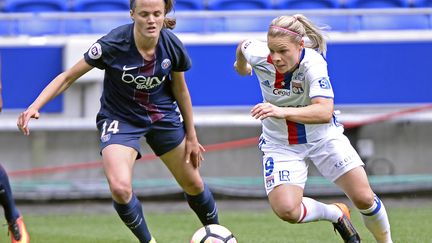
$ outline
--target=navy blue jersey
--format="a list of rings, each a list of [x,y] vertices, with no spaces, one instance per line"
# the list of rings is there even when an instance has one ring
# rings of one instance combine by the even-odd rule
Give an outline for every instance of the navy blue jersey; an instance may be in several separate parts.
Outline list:
[[[85,60],[89,65],[105,70],[103,92],[100,100],[101,106],[99,113],[121,120],[134,123],[140,125],[148,125],[163,118],[170,119],[178,118],[177,106],[171,90],[171,86],[172,78],[170,74],[171,71],[183,72],[191,68],[191,61],[181,41],[170,31],[162,28],[154,56],[152,60],[145,60],[139,52],[135,44],[133,33],[133,29],[134,23],[118,27],[98,40],[84,55]]]

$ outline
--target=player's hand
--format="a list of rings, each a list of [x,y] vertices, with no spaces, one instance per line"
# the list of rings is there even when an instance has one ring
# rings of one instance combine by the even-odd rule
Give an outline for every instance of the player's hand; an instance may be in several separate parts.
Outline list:
[[[192,164],[194,168],[198,168],[201,166],[201,162],[204,160],[203,156],[203,152],[205,151],[204,147],[200,144],[198,143],[197,139],[186,139],[186,152],[185,157],[186,163],[192,163]]]
[[[17,121],[17,125],[20,131],[25,135],[29,135],[30,133],[28,126],[29,121],[31,118],[38,119],[40,115],[39,111],[38,110],[31,107],[28,108],[28,109],[20,114]]]
[[[251,111],[251,115],[256,119],[258,119],[262,120],[268,117],[273,117],[283,119],[286,117],[285,110],[281,107],[279,107],[269,103],[258,103],[260,104],[255,105]]]
[[[239,65],[237,61],[235,61],[233,65],[236,72],[243,76],[250,75],[252,75],[252,67],[249,63],[245,63],[245,65]]]

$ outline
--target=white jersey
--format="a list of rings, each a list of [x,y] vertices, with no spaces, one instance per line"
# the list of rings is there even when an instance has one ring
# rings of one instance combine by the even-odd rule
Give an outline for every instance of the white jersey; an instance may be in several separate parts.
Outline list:
[[[299,66],[294,72],[282,74],[277,71],[273,65],[267,43],[256,40],[247,40],[242,43],[241,49],[247,61],[252,67],[258,78],[264,101],[280,107],[303,107],[311,105],[311,99],[317,97],[334,98],[334,94],[329,80],[326,61],[319,53],[312,49],[308,48],[304,48],[302,52]],[[279,144],[302,144],[316,141],[321,139],[332,133],[343,133],[343,127],[337,121],[334,114],[332,121],[324,124],[303,124],[272,117],[267,118],[262,121],[264,139]]]

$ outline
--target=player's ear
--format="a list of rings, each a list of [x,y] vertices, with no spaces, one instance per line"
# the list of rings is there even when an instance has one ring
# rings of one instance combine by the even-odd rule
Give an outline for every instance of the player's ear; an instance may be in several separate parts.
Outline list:
[[[133,12],[133,10],[130,10],[130,16],[132,21],[134,21]]]
[[[305,44],[303,39],[302,38],[299,44],[301,49],[305,47]]]

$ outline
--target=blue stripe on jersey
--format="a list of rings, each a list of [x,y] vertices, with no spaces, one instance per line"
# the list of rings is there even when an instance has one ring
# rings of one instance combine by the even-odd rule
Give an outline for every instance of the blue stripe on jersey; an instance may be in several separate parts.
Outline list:
[[[286,124],[287,124],[288,134],[288,143],[291,144],[302,144],[307,143],[306,132],[305,125],[300,123],[296,123],[291,121],[287,121]]]

